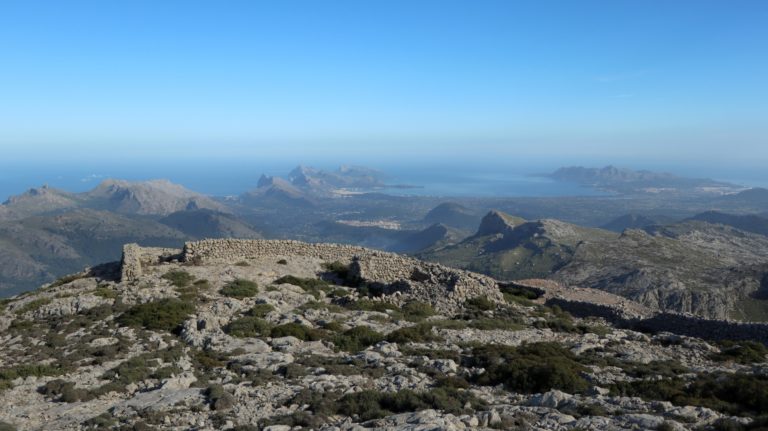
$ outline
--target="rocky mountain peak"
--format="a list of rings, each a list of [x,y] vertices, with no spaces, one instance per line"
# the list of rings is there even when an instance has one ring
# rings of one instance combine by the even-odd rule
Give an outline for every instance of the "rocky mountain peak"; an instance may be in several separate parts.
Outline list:
[[[92,206],[99,207],[122,213],[166,215],[185,209],[199,209],[203,208],[226,211],[224,207],[210,198],[164,179],[151,180],[140,182],[133,182],[122,180],[109,179],[102,182],[94,189],[86,194],[87,198],[92,199]]]
[[[483,236],[507,233],[519,225],[525,222],[522,218],[515,217],[497,210],[492,210],[484,216],[477,231],[476,236]]]

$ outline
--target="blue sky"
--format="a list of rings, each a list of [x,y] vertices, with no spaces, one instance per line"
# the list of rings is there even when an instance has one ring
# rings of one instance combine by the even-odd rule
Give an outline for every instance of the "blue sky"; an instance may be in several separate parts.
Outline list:
[[[0,143],[6,160],[81,160],[191,157],[208,158],[318,158],[346,160],[392,160],[442,156],[455,159],[566,158],[761,164],[768,161],[768,2],[764,1],[388,1],[6,1],[0,2]]]

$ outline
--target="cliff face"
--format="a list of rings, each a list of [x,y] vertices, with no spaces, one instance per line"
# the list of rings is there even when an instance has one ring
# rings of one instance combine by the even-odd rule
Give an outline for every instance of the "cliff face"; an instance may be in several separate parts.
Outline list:
[[[484,273],[505,280],[548,277],[572,286],[595,288],[624,296],[659,310],[692,313],[707,318],[737,318],[747,320],[768,320],[766,297],[758,295],[768,274],[768,238],[726,226],[696,221],[688,221],[671,225],[625,230],[620,235],[600,229],[589,229],[554,220],[524,221],[496,212],[491,212],[484,219],[477,234],[458,244],[422,254],[427,259]]]

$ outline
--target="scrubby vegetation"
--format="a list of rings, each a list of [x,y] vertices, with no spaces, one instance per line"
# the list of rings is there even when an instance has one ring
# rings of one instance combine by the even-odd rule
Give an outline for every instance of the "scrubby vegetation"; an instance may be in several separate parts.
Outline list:
[[[392,332],[387,335],[387,341],[395,343],[403,344],[411,342],[416,343],[420,343],[438,340],[439,338],[432,332],[433,324],[418,324],[416,325],[402,328]]]
[[[534,306],[537,305],[531,301],[538,299],[539,295],[532,290],[521,287],[509,286],[505,286],[500,288],[505,300],[509,303],[514,303],[525,306]]]
[[[323,264],[323,268],[328,272],[334,274],[338,279],[347,284],[352,281],[351,278],[351,272],[349,266],[343,263],[338,261]]]
[[[280,424],[307,427],[316,427],[322,424],[328,417],[340,414],[350,416],[362,421],[380,418],[393,414],[431,409],[459,415],[472,412],[486,407],[484,403],[467,391],[448,387],[438,387],[429,391],[421,392],[406,390],[391,393],[369,390],[341,396],[337,393],[322,393],[306,390],[301,392],[289,402],[293,404],[308,405],[312,416],[305,412],[298,413],[271,421],[262,421],[259,425]]]
[[[133,306],[117,318],[118,323],[124,326],[142,327],[151,330],[174,331],[195,311],[195,306],[188,302],[173,298],[165,298],[159,300]]]
[[[225,390],[221,384],[215,384],[207,387],[204,394],[208,403],[212,409],[218,411],[229,410],[234,406],[235,400],[233,395]]]
[[[24,365],[19,365],[11,367],[0,368],[0,391],[12,387],[12,381],[18,378],[54,376],[59,376],[69,371],[69,368],[61,365],[41,364],[28,364]]]
[[[173,270],[168,272],[161,277],[162,278],[169,281],[173,286],[178,287],[185,287],[192,283],[196,278],[184,270]]]
[[[48,287],[51,288],[58,287],[72,282],[86,277],[88,275],[81,273],[77,273],[79,274],[74,274],[63,276],[51,283]]]
[[[270,331],[270,336],[273,338],[292,336],[303,341],[317,341],[324,338],[323,332],[298,323],[288,323],[273,327]]]
[[[729,361],[745,364],[765,362],[768,354],[768,349],[764,344],[751,341],[724,341],[720,343],[721,352],[711,355],[711,359],[722,362]]]
[[[39,298],[29,302],[20,308],[16,310],[16,314],[21,315],[39,309],[39,308],[52,302],[52,298]]]
[[[223,328],[226,333],[235,337],[239,337],[243,338],[250,337],[256,337],[269,336],[271,329],[271,325],[261,318],[252,316],[246,316],[232,321]]]
[[[290,284],[301,288],[308,293],[313,295],[317,299],[324,297],[326,293],[333,289],[331,285],[325,281],[318,279],[296,277],[292,275],[287,275],[278,279],[273,283],[278,284]]]
[[[403,306],[401,311],[407,320],[414,321],[418,321],[423,320],[436,314],[435,310],[433,308],[430,304],[422,302],[416,301],[412,301],[407,303]]]
[[[353,352],[357,352],[382,341],[385,339],[384,335],[366,326],[357,326],[342,333],[333,338],[334,344],[338,350]]]
[[[404,390],[394,393],[382,393],[378,391],[366,391],[345,395],[334,404],[335,412],[365,420],[374,419],[397,413],[434,409],[443,411],[447,413],[462,414],[483,406],[484,404],[473,396],[469,392],[446,388],[437,388],[427,392],[416,392],[409,390]],[[466,404],[470,408],[464,408]]]
[[[219,291],[222,295],[239,299],[242,299],[255,296],[259,292],[257,283],[247,280],[241,279],[237,279],[228,283]]]
[[[267,317],[265,316],[276,309],[273,306],[267,303],[258,303],[251,308],[247,313],[248,315],[253,317],[262,318]]]
[[[631,382],[618,382],[613,385],[612,392],[618,395],[629,396],[636,396],[649,400],[658,400],[669,401],[677,405],[689,405],[706,407],[733,415],[749,415],[758,416],[768,414],[768,376],[743,374],[701,374],[691,381],[680,378],[669,378],[658,380],[643,380]]]
[[[585,369],[571,352],[558,344],[552,343],[535,343],[514,348],[506,346],[487,345],[474,348],[471,356],[467,357],[466,365],[485,368],[486,372],[475,377],[474,382],[483,385],[494,385],[503,384],[510,390],[527,393],[538,393],[556,389],[571,393],[577,393],[586,389],[588,385],[585,379],[580,375]]]

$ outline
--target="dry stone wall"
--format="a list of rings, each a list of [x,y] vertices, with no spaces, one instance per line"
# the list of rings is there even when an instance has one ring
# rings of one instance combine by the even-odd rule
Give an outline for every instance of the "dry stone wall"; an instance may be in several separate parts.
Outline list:
[[[768,345],[768,324],[756,322],[743,322],[711,319],[707,319],[687,314],[664,312],[658,312],[651,316],[628,315],[625,310],[614,305],[599,304],[581,301],[574,301],[561,298],[550,298],[546,303],[551,306],[557,305],[562,309],[578,317],[600,317],[618,326],[649,333],[666,332],[709,340],[750,340],[760,342]]]
[[[124,245],[122,255],[120,273],[120,279],[123,281],[134,281],[141,277],[143,273],[143,267],[146,266],[156,264],[164,260],[180,256],[181,250],[170,248],[142,247],[134,243]]]
[[[186,243],[183,250],[141,247],[136,244],[124,245],[121,272],[122,281],[135,280],[142,276],[144,266],[175,258],[189,262],[210,263],[223,262],[230,263],[245,259],[272,256],[280,259],[298,255],[328,262],[339,261],[350,266],[352,274],[364,280],[389,286],[392,302],[404,297],[430,302],[440,311],[451,312],[468,299],[478,296],[486,296],[495,301],[503,301],[497,281],[489,277],[418,260],[410,257],[348,245],[318,244],[286,240],[253,240],[217,239]],[[571,288],[557,285],[521,283],[544,291],[543,298],[548,305],[557,305],[579,317],[596,316],[626,327],[651,332],[669,332],[708,339],[755,340],[768,344],[768,324],[705,319],[685,314],[647,312],[628,306],[626,298],[609,301],[592,301],[590,295],[604,296],[605,292],[582,289],[575,293]]]
[[[356,246],[320,243],[309,243],[287,240],[251,240],[223,239],[221,240],[206,240],[186,243],[183,252],[183,260],[191,262],[234,262],[238,260],[268,256],[280,257],[303,256],[330,262],[337,261],[350,265],[351,275],[363,280],[390,287],[389,293],[395,294],[390,300],[397,300],[398,295],[429,302],[439,310],[449,312],[470,298],[478,296],[487,296],[492,300],[503,301],[495,280],[489,277],[418,260],[410,257]]]

